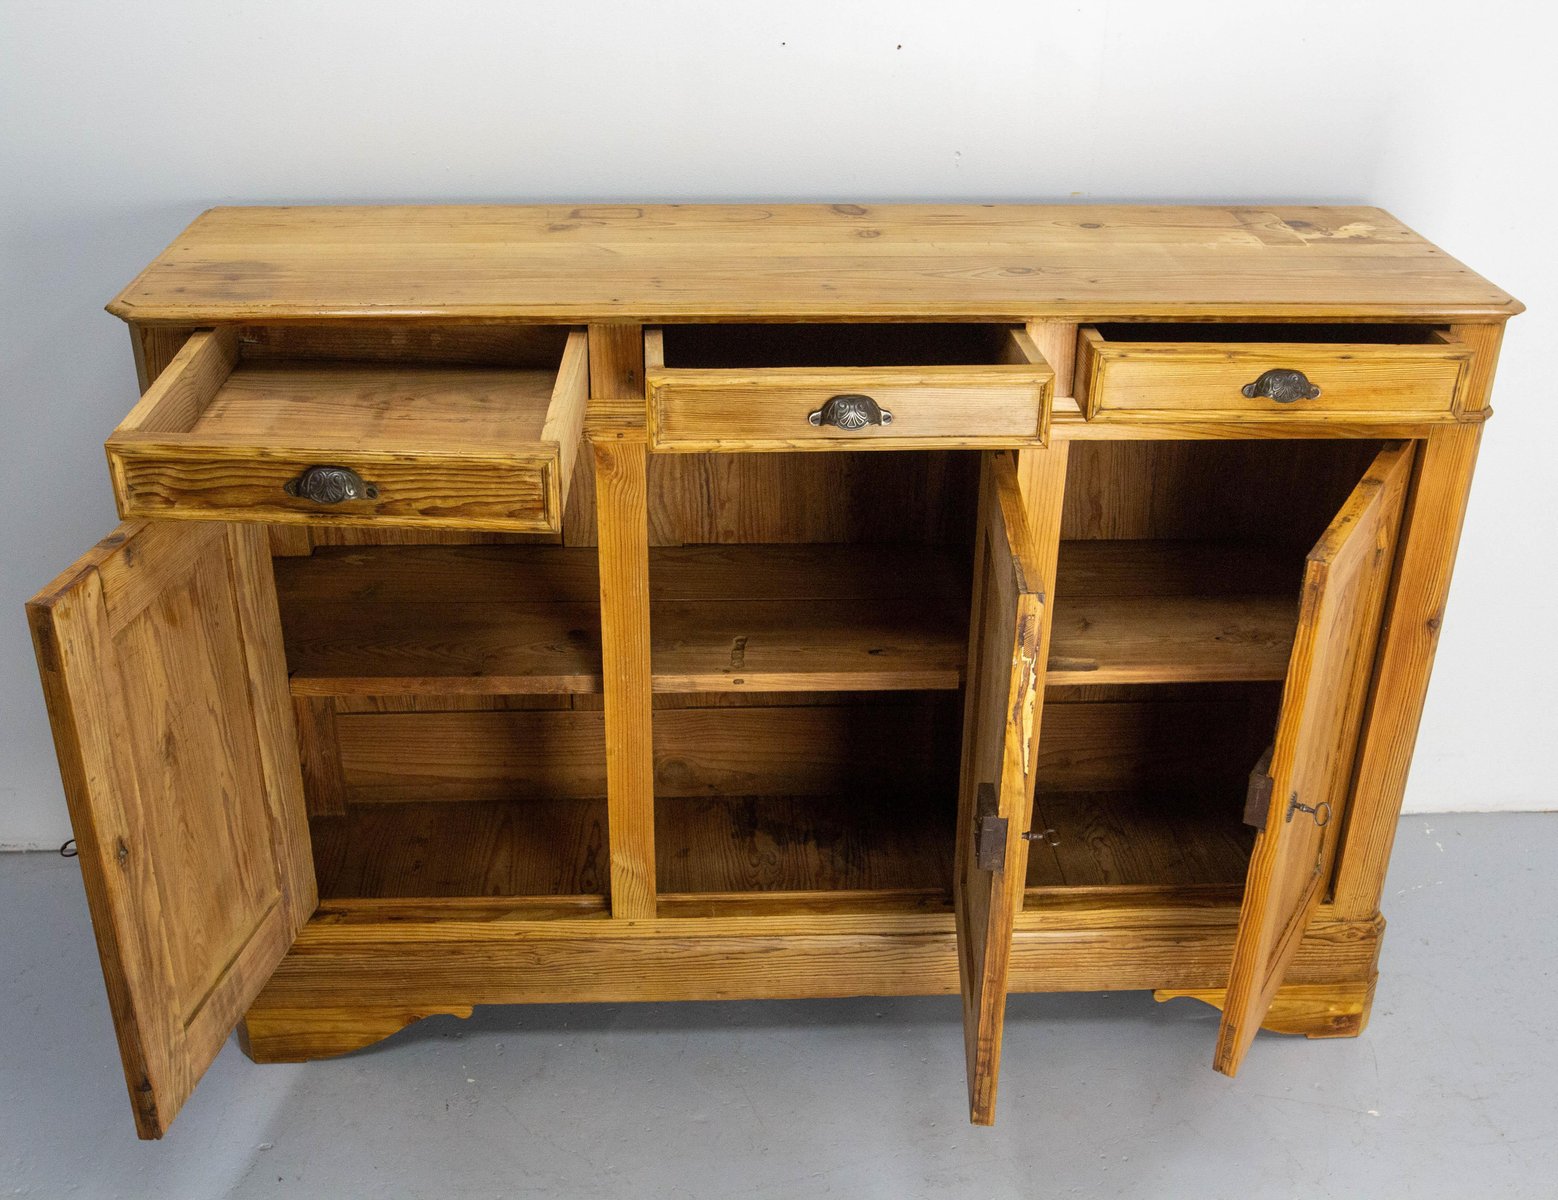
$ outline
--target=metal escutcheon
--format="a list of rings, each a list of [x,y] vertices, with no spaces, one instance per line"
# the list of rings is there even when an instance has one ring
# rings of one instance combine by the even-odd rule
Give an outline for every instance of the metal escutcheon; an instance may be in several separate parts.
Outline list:
[[[304,470],[300,475],[284,484],[284,491],[289,495],[324,505],[331,505],[353,500],[376,499],[379,495],[379,488],[365,481],[352,469],[339,466],[315,465]]]
[[[849,431],[859,430],[871,425],[889,425],[893,420],[893,413],[882,408],[872,397],[861,394],[839,394],[828,399],[821,408],[808,414],[808,420],[812,426],[830,426]]]
[[[1322,390],[1309,381],[1302,371],[1290,369],[1272,369],[1264,372],[1258,378],[1241,389],[1243,395],[1248,398],[1267,398],[1279,403],[1287,403],[1318,398]]]

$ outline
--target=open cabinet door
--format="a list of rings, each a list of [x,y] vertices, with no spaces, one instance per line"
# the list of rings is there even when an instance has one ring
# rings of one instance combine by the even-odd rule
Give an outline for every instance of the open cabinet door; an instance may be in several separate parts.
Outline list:
[[[1353,763],[1413,457],[1411,443],[1396,443],[1382,450],[1307,558],[1298,622],[1269,769],[1269,801],[1246,817],[1259,827],[1248,873],[1214,1062],[1216,1070],[1234,1076],[1289,969],[1309,921],[1323,897],[1350,788]]]
[[[163,1133],[317,905],[273,580],[263,526],[154,521],[122,526],[29,603],[28,612],[138,1134],[153,1139]]]
[[[971,1118],[976,1125],[993,1123],[1014,913],[1021,907],[1028,845],[1021,837],[1032,815],[1035,717],[1042,674],[1037,658],[1043,601],[1034,547],[1020,491],[1013,453],[986,453],[981,480],[954,873],[954,893]]]

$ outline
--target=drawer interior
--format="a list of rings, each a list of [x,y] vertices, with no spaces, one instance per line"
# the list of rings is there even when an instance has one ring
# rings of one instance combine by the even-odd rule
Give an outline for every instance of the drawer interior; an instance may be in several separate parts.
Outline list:
[[[581,436],[588,395],[586,333],[565,328],[433,329],[368,326],[343,330],[229,327],[195,332],[106,443],[118,499],[126,516],[193,517],[228,520],[341,521],[540,532],[557,530]]]
[[[448,368],[418,364],[397,366],[271,362],[241,365],[218,388],[187,430],[193,440],[252,442],[257,446],[298,443],[354,445],[358,439],[396,439],[420,448],[521,445],[541,441],[556,382],[555,368]]]
[[[992,324],[720,324],[667,326],[662,329],[665,369],[854,368],[933,366],[977,366],[1012,362],[1012,327]]]
[[[541,443],[572,413],[564,411],[573,398],[558,394],[558,376],[570,341],[567,329],[515,330],[500,340],[489,338],[478,356],[455,335],[445,340],[400,338],[391,330],[346,336],[266,329],[206,331],[191,340],[212,339],[214,352],[198,355],[198,369],[176,359],[165,387],[154,387],[121,426],[121,432],[160,433],[193,444],[253,445],[259,451],[275,445],[337,446],[348,450],[362,445],[399,444],[411,449],[497,449]]]
[[[1339,344],[1428,346],[1448,344],[1445,332],[1432,326],[1359,323],[1120,323],[1099,323],[1092,327],[1103,341],[1118,343],[1156,343],[1160,342],[1282,344]]]

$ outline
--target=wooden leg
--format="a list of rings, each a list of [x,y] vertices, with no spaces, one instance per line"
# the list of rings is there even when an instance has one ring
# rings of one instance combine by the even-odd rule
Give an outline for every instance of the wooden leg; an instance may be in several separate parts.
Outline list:
[[[238,1028],[240,1047],[251,1060],[261,1063],[298,1062],[343,1055],[366,1047],[384,1039],[426,1016],[446,1014],[468,1019],[473,1011],[471,1006],[432,1009],[397,1006],[319,1007],[266,1009],[258,1006],[252,1007]]]
[[[1279,989],[1261,1028],[1273,1032],[1316,1038],[1357,1037],[1368,1023],[1377,977],[1375,973],[1368,980],[1337,983],[1285,985]],[[1153,991],[1154,999],[1161,1002],[1178,997],[1188,997],[1222,1009],[1226,996],[1226,989],[1203,989],[1177,990],[1164,989]]]

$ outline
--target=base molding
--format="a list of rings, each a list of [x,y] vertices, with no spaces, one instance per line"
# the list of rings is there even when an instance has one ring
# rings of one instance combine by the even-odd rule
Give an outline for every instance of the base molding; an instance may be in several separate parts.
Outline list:
[[[518,1004],[958,994],[957,941],[950,912],[911,912],[623,920],[602,917],[541,919],[473,908],[461,919],[371,905],[326,911],[310,921],[251,1006],[239,1036],[255,1061],[296,1061],[340,1055],[373,1044],[427,1015],[469,1016],[474,1006]],[[1239,912],[1237,903],[1153,898],[1151,903],[1054,902],[1018,914],[1007,987],[1013,993],[1150,990],[1161,1000],[1182,995],[1219,1005],[1224,997]],[[1308,927],[1265,1027],[1314,1037],[1355,1035],[1366,1019],[1383,931],[1383,920],[1339,921],[1322,912]]]
[[[426,1017],[445,1014],[467,1019],[472,1015],[473,1006],[420,1007],[357,1005],[334,1007],[283,1008],[252,1008],[238,1028],[239,1044],[248,1058],[259,1063],[299,1062],[339,1056],[365,1048]]]
[[[1355,1037],[1362,1033],[1369,1019],[1377,978],[1375,972],[1366,980],[1329,983],[1308,983],[1282,986],[1278,990],[1261,1028],[1272,1032],[1304,1036],[1311,1039]],[[1226,997],[1226,989],[1158,989],[1153,992],[1154,999],[1161,1003],[1181,996],[1200,1001],[1222,1010]]]

